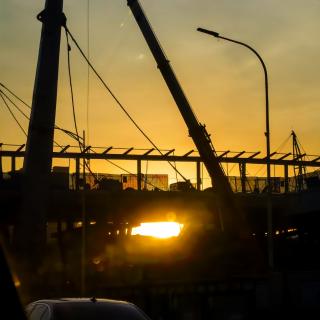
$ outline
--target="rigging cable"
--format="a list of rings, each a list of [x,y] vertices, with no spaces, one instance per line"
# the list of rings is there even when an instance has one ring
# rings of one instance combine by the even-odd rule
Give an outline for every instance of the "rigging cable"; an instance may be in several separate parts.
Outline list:
[[[280,153],[282,150],[284,148],[291,137],[291,133],[279,146],[280,147],[276,148],[275,152]],[[261,164],[259,168],[257,170],[253,176],[257,176],[258,173],[263,169],[264,169],[262,173],[261,172],[262,176],[266,171],[265,165],[263,164]]]
[[[71,97],[74,125],[76,133],[75,137],[78,142],[79,147],[80,151],[84,150],[84,137],[82,140],[82,144],[80,138],[78,131],[76,116],[75,109],[74,97],[72,79],[71,66],[71,62],[70,55],[71,47],[69,41],[69,36],[67,31],[65,28],[65,32],[67,44],[67,58],[68,74]],[[96,181],[98,181],[98,179],[91,169],[88,163],[88,160],[84,159],[85,166],[88,170],[91,175],[95,180]]]
[[[0,93],[13,105],[14,105],[17,110],[28,120],[30,120],[30,118],[15,104],[7,94],[0,89]]]
[[[305,154],[307,155],[304,157],[308,158],[306,159],[310,161],[310,158],[307,154],[303,146],[297,136],[296,135],[296,139],[297,143],[304,153]]]
[[[80,143],[78,130],[76,117],[75,108],[74,98],[72,81],[71,70],[71,66],[70,55],[71,47],[69,43],[69,37],[67,31],[64,33],[66,34],[67,48],[67,59],[68,73],[69,83],[71,95],[72,109],[74,125],[77,138],[79,142],[79,146],[81,151],[82,151],[81,147],[81,143]]]
[[[87,142],[89,145],[89,133],[90,135],[89,128],[89,112],[90,92],[90,68],[88,64],[87,66],[87,89],[86,110],[86,116],[87,138]],[[90,3],[89,5],[90,0],[87,0],[87,56],[89,60],[90,58]]]
[[[30,105],[29,105],[24,101],[20,98],[6,86],[4,84],[0,83],[0,87],[1,86],[5,89],[18,100],[21,102],[30,109],[31,109]]]
[[[123,111],[131,121],[134,125],[140,132],[150,143],[161,155],[163,155],[161,151],[136,122],[129,113],[120,101],[113,92],[93,66],[90,61],[84,53],[83,51],[74,37],[66,25],[64,25],[65,30],[66,32],[70,37],[78,49],[80,53],[90,67],[91,69],[101,82],[105,88],[113,98],[116,102],[117,104]],[[185,178],[179,170],[169,161],[168,162],[170,165],[186,182],[191,182],[186,178]]]
[[[9,106],[7,102],[1,92],[0,95],[4,103],[12,116],[19,127],[27,138],[27,134],[26,132],[21,125],[17,119]]]
[[[291,133],[280,145],[275,151],[277,152],[281,152],[282,150],[286,145],[290,139],[291,137]]]
[[[26,119],[30,121],[30,117],[29,116],[25,114],[25,112],[20,109],[15,102],[13,102],[11,98],[3,91],[0,88],[0,93],[19,111]],[[31,109],[31,106],[29,105],[16,95],[10,90],[5,86],[2,84],[0,84],[3,87],[18,100],[24,104],[24,105],[30,109]],[[58,130],[59,130],[70,136],[73,139],[77,139],[74,137],[76,137],[75,133],[72,132],[65,129],[61,128],[56,125],[55,124],[55,129]],[[55,141],[54,140],[55,145],[61,148],[63,147]]]
[[[83,138],[79,136],[75,136],[77,135],[75,133],[59,127],[56,124],[54,129],[62,131],[70,137],[78,142],[82,140]],[[30,119],[11,99],[8,95],[1,90],[0,89],[0,94],[3,94],[8,101],[28,120],[30,120]],[[18,100],[24,104],[24,105],[30,109],[31,109],[31,106],[24,101],[14,93],[11,90],[1,83],[0,82],[0,86],[4,88]],[[112,161],[108,159],[104,159],[112,165],[125,172],[129,174],[134,175],[133,173],[118,165]],[[156,186],[149,182],[146,183],[156,188]],[[63,147],[56,142],[55,143],[56,145],[62,148]],[[97,152],[92,151],[95,153]]]

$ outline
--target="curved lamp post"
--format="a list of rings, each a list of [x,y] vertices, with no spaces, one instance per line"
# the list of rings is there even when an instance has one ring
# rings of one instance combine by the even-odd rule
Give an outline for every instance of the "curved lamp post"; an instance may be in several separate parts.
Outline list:
[[[247,48],[255,54],[261,63],[263,68],[264,73],[265,85],[265,94],[266,128],[265,134],[266,138],[266,151],[267,173],[267,214],[268,236],[268,259],[269,267],[272,269],[274,265],[273,256],[273,247],[272,224],[272,215],[271,192],[271,180],[270,157],[270,139],[269,116],[269,106],[268,83],[268,77],[267,70],[265,64],[263,60],[256,50],[250,46],[242,42],[221,36],[217,32],[201,28],[197,28],[197,31],[231,42],[241,45]]]

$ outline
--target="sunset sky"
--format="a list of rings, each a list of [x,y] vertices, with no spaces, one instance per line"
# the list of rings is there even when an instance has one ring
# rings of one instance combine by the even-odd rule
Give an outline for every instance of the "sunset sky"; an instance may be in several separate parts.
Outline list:
[[[142,5],[200,122],[205,123],[217,150],[265,151],[265,107],[263,71],[257,58],[246,48],[207,36],[196,31],[199,26],[220,32],[224,36],[247,43],[256,49],[264,59],[269,73],[270,101],[271,149],[276,150],[289,135],[291,130],[295,130],[305,150],[310,154],[319,154],[320,142],[319,138],[320,64],[319,20],[320,0],[241,0],[141,0]],[[90,0],[90,17],[89,21],[90,57],[94,65],[133,117],[161,149],[176,149],[178,154],[183,154],[194,148],[185,124],[157,68],[156,64],[128,7],[126,0]],[[0,82],[6,85],[26,101],[31,103],[41,27],[41,23],[36,20],[36,16],[44,7],[44,0],[0,0]],[[94,75],[90,73],[89,108],[89,127],[87,127],[87,67],[74,46],[72,46],[72,65],[76,107],[79,128],[88,132],[90,145],[145,148],[152,147],[134,127],[100,84]],[[60,67],[56,124],[73,131],[72,111],[67,73],[65,36],[62,32]],[[64,11],[68,19],[69,28],[85,51],[87,51],[87,0],[64,0]],[[13,121],[9,113],[0,100],[0,143],[25,143],[25,137]],[[58,133],[56,139],[60,144],[75,143]],[[168,165],[164,169],[154,168],[155,172],[170,170]],[[26,129],[28,124],[17,114]]]

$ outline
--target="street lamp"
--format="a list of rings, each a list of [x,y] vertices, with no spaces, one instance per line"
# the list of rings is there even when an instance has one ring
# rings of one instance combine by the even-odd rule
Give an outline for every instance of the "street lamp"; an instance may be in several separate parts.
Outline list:
[[[267,173],[267,216],[268,234],[268,260],[269,266],[272,270],[274,265],[273,256],[273,249],[272,226],[272,214],[271,191],[271,186],[270,153],[270,139],[269,116],[269,107],[268,84],[268,77],[267,70],[265,64],[263,60],[256,50],[250,46],[242,42],[221,36],[216,32],[201,28],[197,28],[197,31],[208,34],[215,37],[244,46],[253,52],[258,58],[262,65],[264,73],[265,85],[265,97],[266,119],[266,129],[265,133],[266,139],[266,151]]]

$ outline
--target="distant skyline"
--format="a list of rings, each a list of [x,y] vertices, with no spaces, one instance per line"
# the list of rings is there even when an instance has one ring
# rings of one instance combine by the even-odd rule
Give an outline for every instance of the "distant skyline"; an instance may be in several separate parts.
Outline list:
[[[142,5],[200,122],[205,123],[217,150],[254,151],[265,151],[265,114],[263,73],[259,61],[249,50],[196,32],[198,26],[217,31],[226,36],[249,44],[258,51],[266,63],[269,75],[270,96],[271,151],[275,151],[294,129],[308,154],[320,154],[319,128],[320,116],[319,108],[320,94],[320,44],[318,40],[320,1],[276,0],[261,1],[249,0],[238,1],[140,0]],[[90,57],[94,65],[134,118],[160,148],[177,149],[181,154],[194,148],[186,127],[170,94],[125,0],[90,0],[90,17],[89,21]],[[20,1],[16,0],[2,0],[0,4],[0,82],[6,85],[22,98],[31,103],[41,28],[41,24],[35,17],[44,7],[45,0]],[[87,67],[80,57],[76,48],[72,46],[72,63],[75,98],[79,129],[88,131],[90,145],[147,148],[151,146],[134,127],[101,86],[94,75],[90,73],[89,108],[89,128],[87,128]],[[65,36],[62,31],[59,85],[56,124],[74,132],[67,73]],[[85,51],[87,50],[87,0],[64,0],[64,10],[69,28]],[[13,121],[9,113],[0,100],[0,141],[4,143],[25,143],[25,138]],[[75,143],[58,132],[55,139],[61,144]],[[27,122],[22,120],[23,125],[27,130]]]

